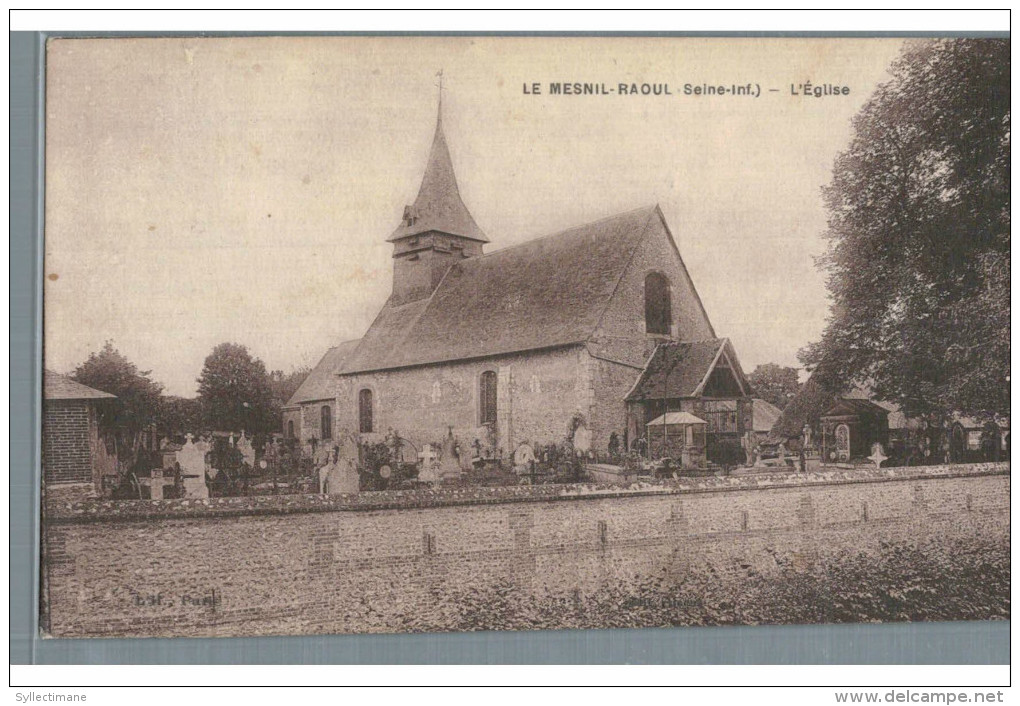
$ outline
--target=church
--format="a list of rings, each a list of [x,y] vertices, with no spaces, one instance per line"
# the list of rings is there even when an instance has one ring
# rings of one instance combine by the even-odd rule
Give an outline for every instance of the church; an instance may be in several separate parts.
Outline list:
[[[646,437],[647,423],[669,411],[687,411],[705,422],[708,461],[722,462],[739,452],[741,435],[753,429],[751,391],[730,341],[716,335],[659,206],[645,206],[489,253],[491,243],[462,200],[444,130],[441,108],[418,195],[387,239],[393,245],[393,279],[391,295],[363,337],[331,348],[283,409],[283,433],[310,448],[350,432],[363,441],[378,441],[393,432],[417,445],[440,443],[451,431],[459,443],[505,459],[522,443],[539,445],[568,441],[583,427],[593,449],[605,453],[613,435],[623,449]]]

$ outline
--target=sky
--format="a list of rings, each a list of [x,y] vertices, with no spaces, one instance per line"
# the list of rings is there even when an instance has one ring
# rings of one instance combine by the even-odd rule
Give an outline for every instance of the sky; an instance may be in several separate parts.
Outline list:
[[[813,260],[825,250],[822,187],[829,182],[834,159],[852,137],[851,120],[879,84],[903,45],[898,39],[635,38],[290,37],[280,38],[52,39],[47,47],[44,356],[47,368],[69,373],[107,340],[173,395],[194,396],[204,359],[222,341],[242,343],[272,371],[314,365],[330,345],[362,336],[389,295],[392,282],[392,245],[384,242],[417,192],[436,124],[438,70],[443,70],[443,123],[463,199],[490,241],[487,252],[644,205],[659,203],[717,334],[731,338],[745,372],[764,362],[798,367],[797,350],[820,336],[828,309],[825,280]],[[672,95],[549,95],[549,82],[666,84]],[[759,97],[684,95],[683,86],[749,84],[760,86]],[[849,95],[805,97],[797,86],[807,82],[849,87]],[[543,93],[524,93],[535,82]]]

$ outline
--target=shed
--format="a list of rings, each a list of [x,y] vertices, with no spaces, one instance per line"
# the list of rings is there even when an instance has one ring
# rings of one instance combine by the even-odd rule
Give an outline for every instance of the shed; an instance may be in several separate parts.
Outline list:
[[[649,443],[649,455],[654,458],[666,457],[680,460],[681,467],[685,469],[706,467],[706,421],[689,412],[680,411],[666,413],[654,419],[646,425]]]
[[[86,386],[53,371],[45,370],[43,378],[42,457],[43,480],[50,491],[58,492],[58,485],[89,496],[102,490],[102,476],[116,473],[115,459],[107,451],[99,432],[99,407],[117,401],[114,395]]]

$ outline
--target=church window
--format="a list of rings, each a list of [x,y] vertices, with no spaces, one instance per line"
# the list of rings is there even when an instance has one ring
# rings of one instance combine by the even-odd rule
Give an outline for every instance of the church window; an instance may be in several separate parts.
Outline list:
[[[441,400],[441,383],[438,381],[434,381],[432,387],[432,392],[431,399],[433,404],[438,404]]]
[[[491,371],[484,371],[480,377],[479,392],[480,423],[484,425],[496,423],[497,414],[497,376],[495,372]]]
[[[331,409],[327,404],[321,407],[321,439],[326,440],[332,438],[332,418]]]
[[[670,335],[670,327],[672,319],[670,285],[669,281],[662,273],[652,272],[645,279],[645,311],[646,333]]]
[[[371,389],[363,389],[359,391],[358,402],[359,426],[360,433],[371,433],[373,430],[373,395]]]
[[[295,438],[295,431],[294,420],[289,420],[288,423],[287,434],[288,438]]]

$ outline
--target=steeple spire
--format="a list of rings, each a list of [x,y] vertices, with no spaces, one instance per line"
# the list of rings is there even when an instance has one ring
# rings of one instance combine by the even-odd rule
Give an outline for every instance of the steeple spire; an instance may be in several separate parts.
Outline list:
[[[434,137],[429,157],[418,194],[413,205],[405,207],[402,222],[387,240],[391,242],[430,231],[454,235],[485,243],[489,241],[472,217],[461,198],[443,128],[442,113],[442,71],[440,73],[438,113]]]
[[[443,70],[441,69],[436,73],[439,79],[438,86],[438,119],[441,123],[442,116],[443,80]]]

